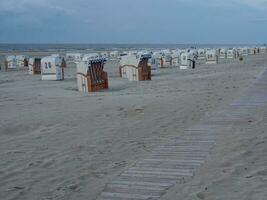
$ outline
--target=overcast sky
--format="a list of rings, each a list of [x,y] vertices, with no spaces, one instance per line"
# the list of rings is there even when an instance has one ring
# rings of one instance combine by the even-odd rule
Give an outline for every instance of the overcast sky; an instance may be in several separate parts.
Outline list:
[[[0,43],[114,43],[229,43],[267,43],[267,0],[154,0],[0,0]]]

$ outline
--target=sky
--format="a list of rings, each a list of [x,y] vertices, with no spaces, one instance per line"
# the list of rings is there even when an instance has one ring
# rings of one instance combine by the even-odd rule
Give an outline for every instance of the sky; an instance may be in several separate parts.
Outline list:
[[[0,0],[0,43],[121,43],[141,43],[146,44],[153,43],[196,44],[239,44],[267,43],[267,0],[154,0]]]

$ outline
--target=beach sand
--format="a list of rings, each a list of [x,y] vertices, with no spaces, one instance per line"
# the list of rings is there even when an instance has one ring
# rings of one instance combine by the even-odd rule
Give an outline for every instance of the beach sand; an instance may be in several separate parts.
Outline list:
[[[169,138],[179,135],[185,129],[197,123],[208,114],[221,107],[228,105],[243,93],[267,67],[267,56],[256,55],[247,57],[241,62],[237,60],[220,60],[219,65],[207,65],[199,63],[196,69],[183,71],[176,67],[161,69],[158,75],[152,77],[153,81],[143,82],[129,82],[118,77],[118,62],[110,61],[106,64],[105,68],[109,75],[109,90],[89,94],[78,92],[75,78],[76,66],[69,66],[66,70],[66,81],[41,81],[39,75],[31,76],[24,70],[6,72],[0,71],[0,108],[1,112],[0,121],[0,199],[23,199],[40,200],[57,199],[94,200],[107,183],[137,160],[143,157],[160,144],[165,143]],[[266,140],[264,129],[265,123],[256,124],[253,133],[244,125],[244,134],[227,138],[219,143],[214,150],[212,159],[200,168],[193,179],[183,185],[178,185],[170,190],[162,199],[254,199],[252,198],[242,198],[245,193],[264,189],[263,185],[266,179],[260,183],[257,177],[252,178],[257,184],[250,187],[246,179],[237,179],[245,174],[266,173],[266,164],[263,159],[266,148],[261,143],[255,151],[255,144]],[[241,163],[255,159],[261,160],[256,166],[247,165],[245,172]],[[221,170],[226,170],[224,177],[220,176]],[[253,140],[257,133],[259,137]]]

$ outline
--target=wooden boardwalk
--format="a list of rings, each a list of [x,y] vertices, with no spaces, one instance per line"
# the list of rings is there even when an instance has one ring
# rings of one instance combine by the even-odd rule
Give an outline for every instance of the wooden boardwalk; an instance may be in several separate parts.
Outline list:
[[[243,94],[241,98],[235,101],[226,108],[218,112],[215,112],[199,123],[187,130],[176,138],[173,138],[168,142],[156,148],[143,159],[137,161],[134,165],[130,167],[105,186],[104,190],[98,196],[97,200],[147,200],[158,199],[167,192],[168,189],[175,185],[186,181],[194,176],[194,171],[209,158],[211,150],[220,138],[234,133],[234,128],[243,124],[247,124],[254,121],[253,117],[257,111],[267,105],[267,71],[265,71],[259,79]]]

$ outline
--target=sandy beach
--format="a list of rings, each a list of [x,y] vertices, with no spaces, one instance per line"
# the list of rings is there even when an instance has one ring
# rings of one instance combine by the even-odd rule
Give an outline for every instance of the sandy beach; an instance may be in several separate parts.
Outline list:
[[[104,91],[88,94],[77,91],[76,70],[75,65],[69,65],[66,70],[66,81],[42,81],[39,75],[33,76],[29,75],[27,70],[23,70],[4,72],[0,70],[0,158],[0,199],[7,200],[64,200],[95,200],[107,183],[113,179],[128,167],[151,152],[157,146],[182,133],[186,129],[196,124],[208,115],[228,105],[243,94],[267,68],[267,59],[266,55],[247,56],[241,61],[230,59],[220,59],[218,65],[207,65],[199,61],[195,70],[181,70],[177,67],[160,69],[158,74],[152,77],[152,81],[140,82],[131,82],[119,78],[118,71],[118,61],[108,61],[104,69],[108,72],[110,89]],[[262,200],[266,199],[266,160],[264,160],[266,151],[266,120],[259,120],[267,114],[265,109],[258,111],[257,119],[253,125],[244,124],[239,130],[243,134],[231,135],[218,142],[213,150],[211,158],[198,169],[194,177],[189,181],[171,188],[161,199],[167,200],[178,199],[211,199],[233,199]]]

